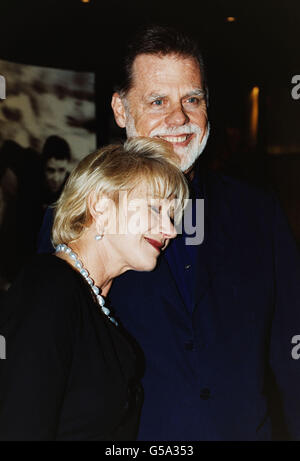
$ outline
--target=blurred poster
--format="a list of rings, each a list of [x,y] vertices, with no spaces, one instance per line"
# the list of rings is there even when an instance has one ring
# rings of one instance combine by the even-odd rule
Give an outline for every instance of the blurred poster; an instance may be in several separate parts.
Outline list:
[[[0,147],[7,138],[16,142],[24,148],[32,148],[40,153],[47,137],[54,134],[62,137],[70,144],[73,159],[79,159],[94,150],[96,146],[95,119],[95,100],[94,87],[95,77],[93,73],[85,73],[19,64],[0,60],[0,74],[6,79],[6,99],[0,104]]]
[[[0,293],[8,287],[26,260],[36,252],[38,234],[46,209],[56,201],[73,166],[82,158],[96,149],[95,95],[94,90],[95,77],[93,73],[87,73],[25,65],[0,60],[0,75],[5,78],[6,99],[0,100]]]

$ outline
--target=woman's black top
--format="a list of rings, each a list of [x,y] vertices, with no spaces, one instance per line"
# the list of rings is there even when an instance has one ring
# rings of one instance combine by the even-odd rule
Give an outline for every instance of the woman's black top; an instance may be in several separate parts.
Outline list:
[[[53,255],[40,255],[21,273],[13,287],[9,290],[0,311],[0,334],[6,338],[6,360],[0,360],[0,440],[104,440],[108,441],[135,440],[142,397],[141,389],[136,378],[136,359],[134,350],[119,328],[112,323],[101,311],[87,282],[66,262]]]

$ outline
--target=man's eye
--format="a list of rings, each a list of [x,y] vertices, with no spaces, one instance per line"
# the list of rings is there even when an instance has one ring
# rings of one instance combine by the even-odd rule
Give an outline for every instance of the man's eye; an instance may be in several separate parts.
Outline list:
[[[188,103],[197,104],[199,103],[199,99],[196,97],[190,97],[187,101]]]
[[[153,105],[161,106],[163,104],[163,100],[162,99],[158,99],[152,102]]]

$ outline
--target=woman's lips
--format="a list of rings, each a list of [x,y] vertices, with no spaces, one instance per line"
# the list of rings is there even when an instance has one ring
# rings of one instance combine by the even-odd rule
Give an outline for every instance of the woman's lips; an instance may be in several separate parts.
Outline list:
[[[162,243],[156,240],[145,237],[145,238],[148,242],[149,243],[159,252],[160,252],[163,245]]]

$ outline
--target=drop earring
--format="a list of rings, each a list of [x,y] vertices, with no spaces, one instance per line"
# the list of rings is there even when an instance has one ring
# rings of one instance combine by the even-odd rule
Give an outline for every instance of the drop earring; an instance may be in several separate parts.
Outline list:
[[[103,234],[96,234],[95,237],[96,242],[97,241],[102,240],[103,236]]]

